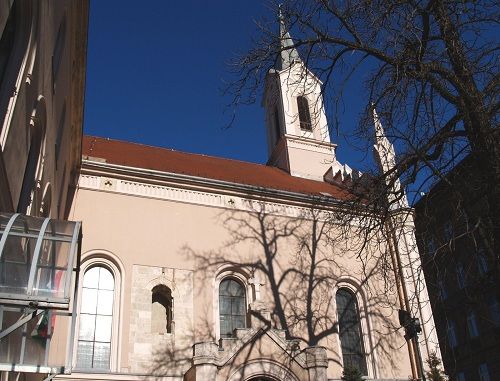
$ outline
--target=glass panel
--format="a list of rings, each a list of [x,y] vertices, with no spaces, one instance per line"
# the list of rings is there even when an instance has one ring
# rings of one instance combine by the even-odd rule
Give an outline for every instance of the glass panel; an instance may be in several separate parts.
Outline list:
[[[83,287],[94,288],[98,288],[99,278],[99,267],[93,267],[85,272],[84,278]]]
[[[108,270],[100,266],[99,271],[100,269],[99,282],[99,289],[114,290],[114,279],[112,273]]]
[[[76,367],[81,369],[85,369],[92,368],[93,347],[93,343],[91,342],[79,341],[77,349],[77,358]]]
[[[220,283],[219,292],[219,310],[221,322],[221,336],[232,336],[234,328],[242,328],[246,326],[245,319],[246,321],[246,307],[245,288],[237,281],[233,279],[226,279]]]
[[[50,322],[48,310],[34,319],[29,321],[26,326],[26,342],[24,363],[29,364],[44,365],[44,359],[46,344],[48,336],[48,326]]]
[[[96,313],[97,304],[97,300],[98,290],[94,289],[84,288],[82,290],[82,300],[81,313],[85,313],[94,314]]]
[[[0,362],[5,363],[14,363],[19,362],[21,345],[22,339],[23,334],[22,329],[17,329],[8,335],[0,339]],[[23,313],[20,311],[3,311],[3,317],[2,326],[0,327],[2,331],[7,328],[13,324],[23,316]]]
[[[219,286],[219,295],[229,295],[230,280],[225,280],[221,282]]]
[[[94,340],[95,328],[95,315],[82,314],[80,315],[79,326],[79,339],[92,341]]]
[[[242,296],[243,294],[243,287],[237,282],[233,280],[230,280],[229,282],[230,286],[229,287],[229,291],[231,296]]]
[[[21,215],[16,218],[6,242],[2,256],[2,264],[0,264],[0,292],[10,293],[12,298],[25,299],[30,270],[34,273],[33,284],[33,289],[30,297],[45,301],[49,298],[64,299],[65,282],[71,280],[71,274],[66,274],[71,243],[54,241],[61,237],[68,239],[72,238],[73,231],[76,225],[66,221],[49,220]],[[39,249],[37,262],[33,264],[34,252],[42,225],[45,221],[49,222]],[[19,234],[25,236],[17,236],[13,234]],[[69,235],[62,234],[67,231]],[[27,237],[31,234],[35,237]]]
[[[245,307],[245,299],[240,297],[236,298],[233,298],[232,301],[232,314],[235,315],[244,315],[245,313],[246,308]]]
[[[98,341],[106,342],[110,342],[111,340],[112,317],[110,316],[105,316],[97,315],[96,317],[95,340]]]
[[[232,335],[232,331],[231,327],[230,322],[226,316],[222,315],[220,317],[220,327],[221,337],[225,337],[230,336]]]
[[[96,341],[94,349],[94,354],[93,369],[99,369],[108,370],[110,366],[110,343],[97,343]]]
[[[97,303],[97,314],[104,315],[112,315],[113,307],[113,303],[114,291],[104,290],[99,290],[98,292]]]
[[[230,298],[222,296],[221,295],[220,302],[220,314],[222,314],[227,315],[231,313],[231,302]]]
[[[233,329],[236,328],[245,328],[246,326],[245,321],[245,317],[243,316],[233,316],[232,321],[233,319]]]

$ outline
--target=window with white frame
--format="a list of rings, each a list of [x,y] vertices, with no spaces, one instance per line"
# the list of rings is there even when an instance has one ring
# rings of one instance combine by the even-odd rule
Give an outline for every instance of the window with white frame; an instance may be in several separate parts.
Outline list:
[[[477,338],[479,335],[479,331],[477,323],[476,315],[473,311],[469,311],[467,315],[467,324],[469,335],[472,338]]]
[[[120,274],[111,261],[101,258],[93,258],[82,265],[83,278],[81,282],[80,301],[80,309],[76,339],[75,369],[109,371],[114,370],[113,363],[114,353],[117,348],[117,323],[119,291],[119,282]]]
[[[480,364],[479,369],[479,380],[482,381],[491,381],[491,380],[488,367],[486,363],[482,363],[484,364]]]
[[[364,375],[367,375],[366,355],[365,354],[361,326],[360,315],[356,295],[350,290],[346,288],[340,288],[336,294],[336,301],[338,317],[339,335],[342,353],[343,364],[344,368],[348,367],[355,368]]]
[[[219,285],[219,310],[220,332],[220,337],[225,338],[234,336],[234,330],[238,328],[246,328],[246,290],[243,284],[238,279],[231,277],[227,277],[222,280]]]
[[[458,343],[456,332],[456,327],[454,322],[452,321],[448,321],[447,326],[447,333],[449,345],[452,349],[453,348],[457,347]]]
[[[112,340],[112,327],[115,281],[113,275],[110,270],[103,266],[93,266],[84,273],[79,323],[79,327],[77,351],[77,359],[76,368],[89,369],[110,370],[111,338]]]

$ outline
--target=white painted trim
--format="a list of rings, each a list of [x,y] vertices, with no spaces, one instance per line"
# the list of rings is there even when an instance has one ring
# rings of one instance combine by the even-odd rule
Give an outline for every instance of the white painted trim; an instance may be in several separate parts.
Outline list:
[[[233,193],[221,193],[206,187],[187,187],[183,184],[162,184],[140,181],[142,179],[123,179],[92,174],[84,173],[80,175],[78,188],[150,198],[221,208],[240,211],[255,212],[264,211],[268,214],[297,218],[312,219],[311,206],[303,206],[299,204],[287,202],[282,199],[265,200],[261,198],[249,198],[247,192],[244,196]],[[334,210],[319,204],[314,206],[315,210],[322,210],[322,214],[316,215],[319,220],[334,220]],[[355,217],[350,222],[355,223]],[[306,196],[302,195],[302,202]],[[319,201],[322,196],[318,196]]]
[[[249,197],[250,195],[261,198],[265,197],[268,200],[283,201],[307,207],[324,208],[331,208],[335,206],[343,206],[344,202],[338,200],[332,197],[327,197],[323,195],[314,195],[289,191],[274,189],[207,178],[182,174],[106,163],[83,159],[82,162],[82,174],[87,175],[102,177],[111,175],[114,178],[121,177],[148,184],[161,182],[161,185],[167,184],[181,186],[183,188],[198,189],[218,194],[222,193]],[[146,176],[148,181],[144,181]]]

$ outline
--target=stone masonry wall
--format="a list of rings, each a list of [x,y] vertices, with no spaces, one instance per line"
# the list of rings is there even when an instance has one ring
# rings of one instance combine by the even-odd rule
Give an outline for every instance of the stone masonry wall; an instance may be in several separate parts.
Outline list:
[[[191,352],[193,325],[193,272],[188,270],[137,265],[133,265],[132,275],[131,296],[129,356],[130,373],[144,373],[167,374],[172,375],[185,372],[190,364],[182,359],[189,359]],[[152,289],[158,285],[165,285],[171,289],[173,300],[173,320],[171,333],[162,333],[152,332]],[[176,366],[171,366],[174,362]]]

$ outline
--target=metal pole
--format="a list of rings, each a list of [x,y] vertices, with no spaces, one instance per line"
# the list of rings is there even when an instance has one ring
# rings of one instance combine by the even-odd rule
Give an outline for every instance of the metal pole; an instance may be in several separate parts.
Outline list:
[[[419,368],[421,378],[420,376],[420,378],[422,381],[426,381],[424,370],[424,368],[421,353],[418,340],[418,335],[416,335],[413,339],[416,349]]]

